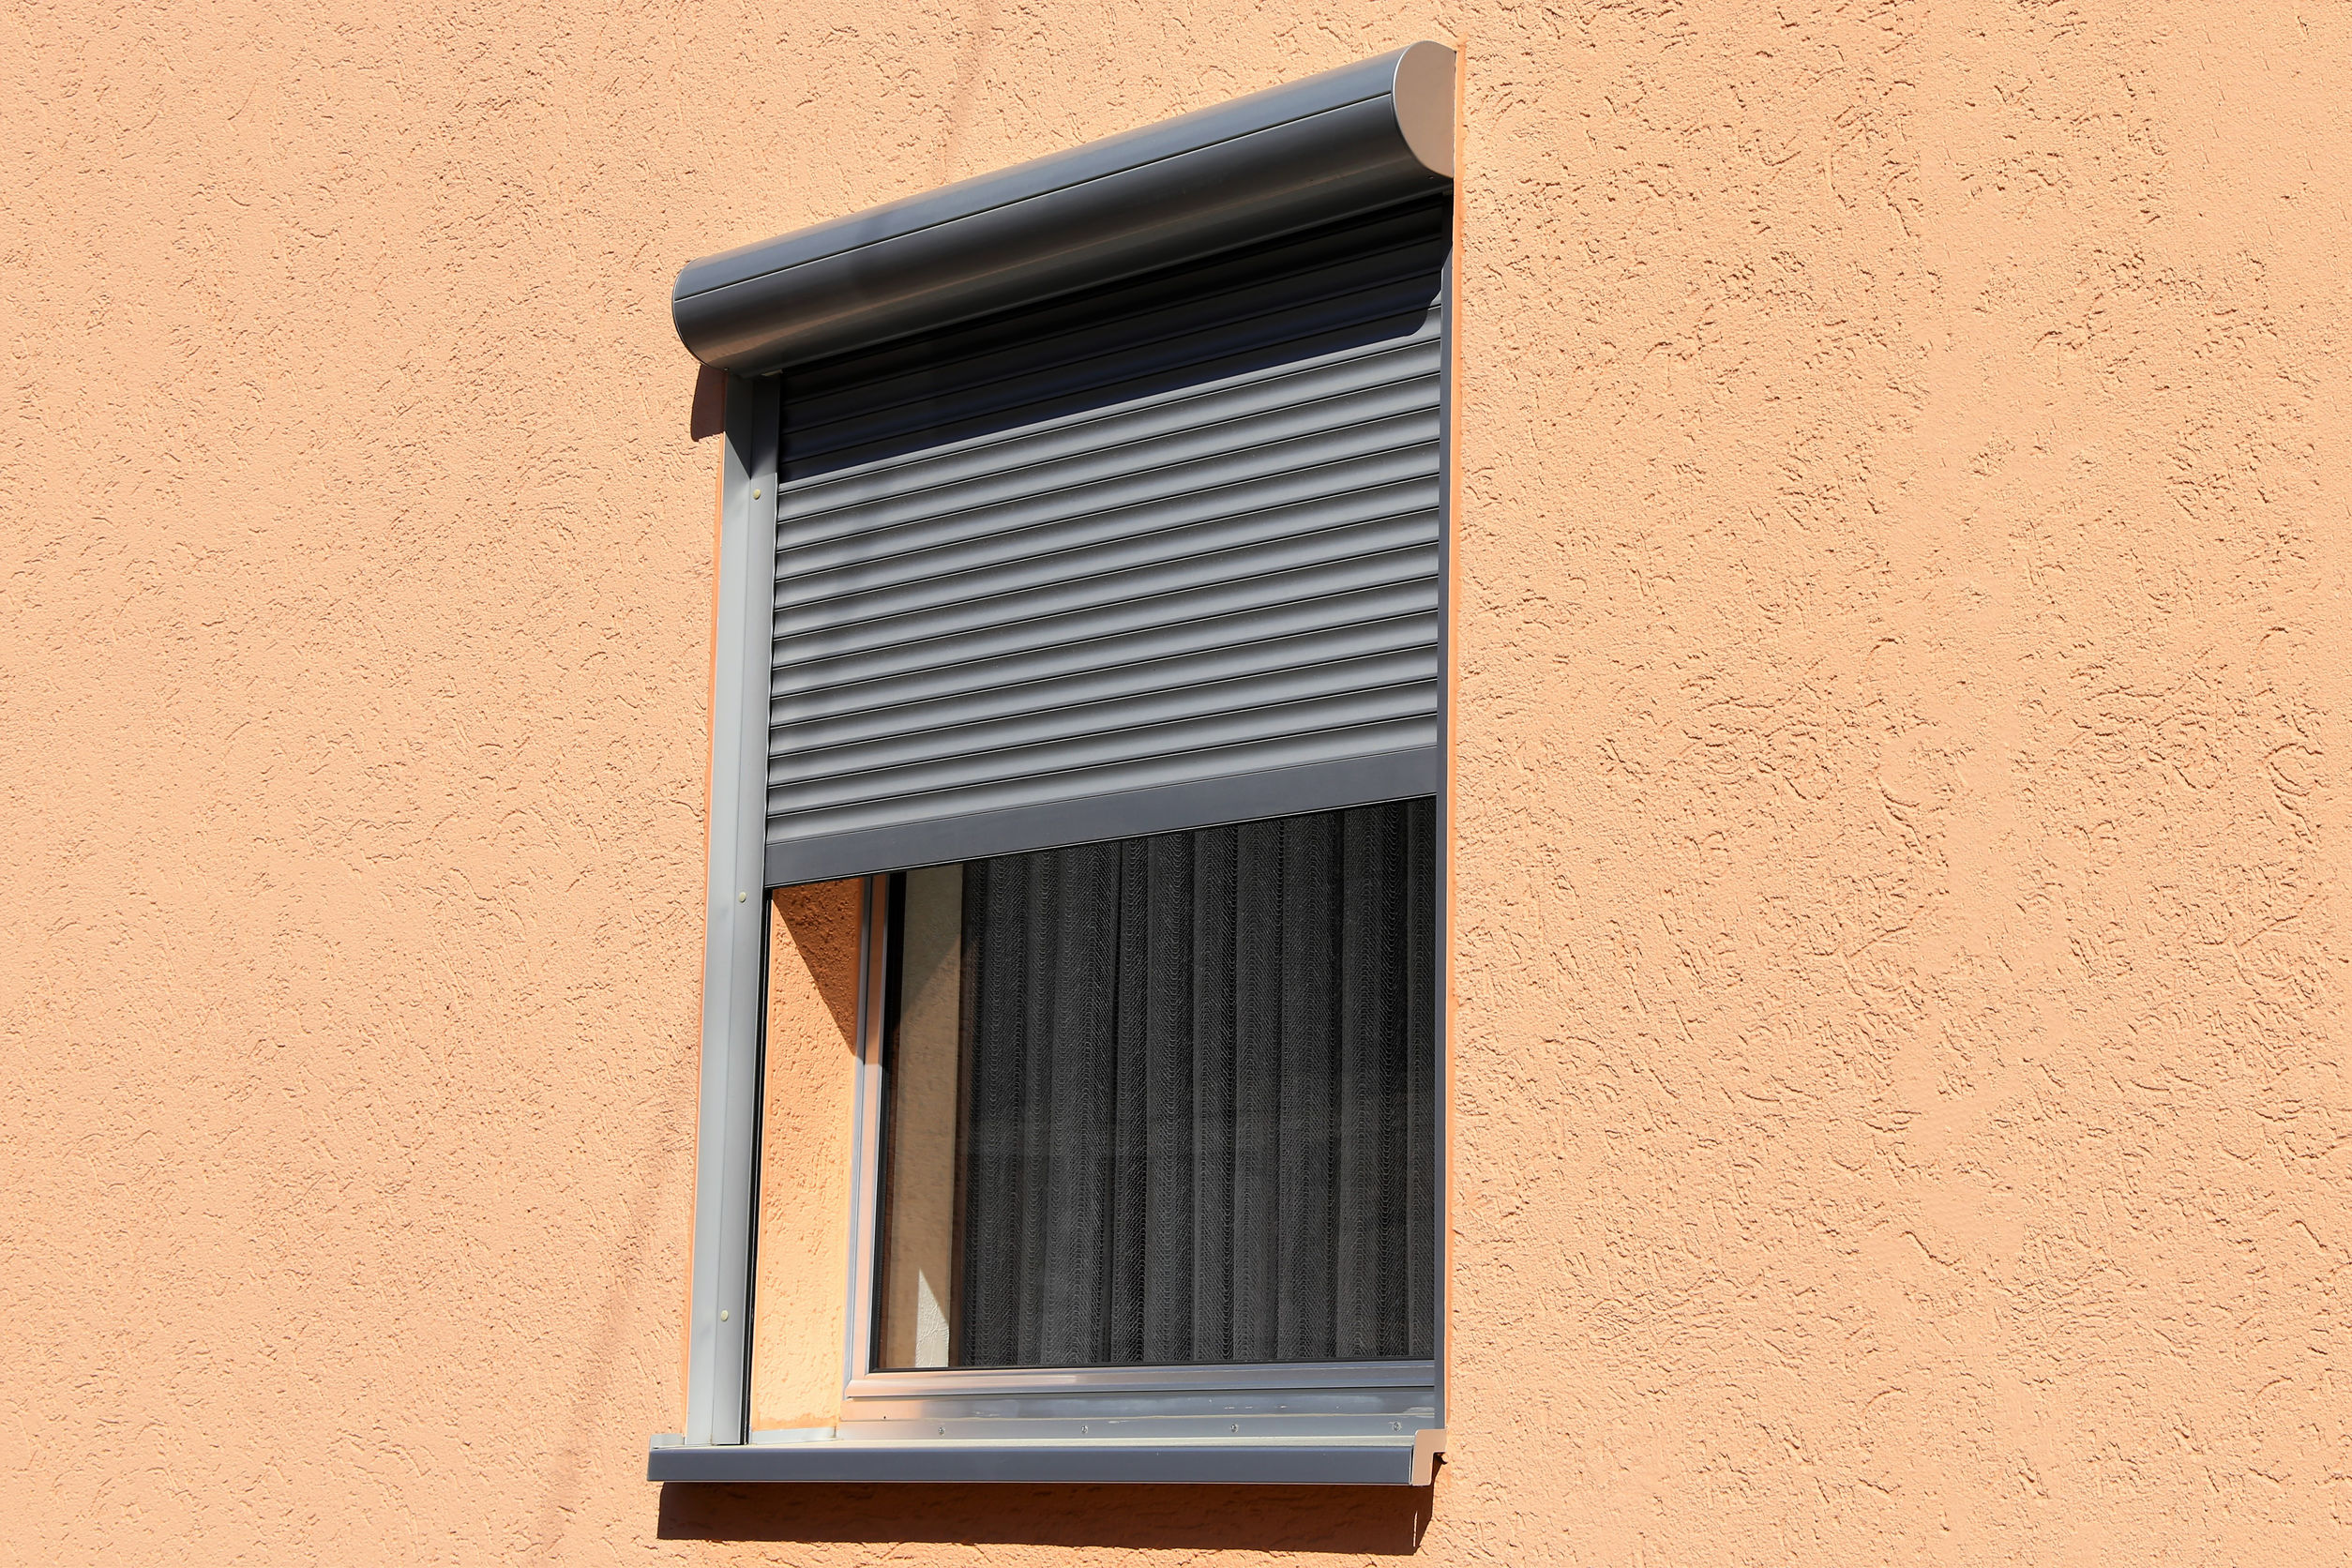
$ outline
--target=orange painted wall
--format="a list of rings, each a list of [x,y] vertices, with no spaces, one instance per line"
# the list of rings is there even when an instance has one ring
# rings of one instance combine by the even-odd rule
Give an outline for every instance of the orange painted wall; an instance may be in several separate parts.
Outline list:
[[[2320,4],[1384,0],[415,5],[405,0],[66,0],[0,12],[0,323],[8,381],[0,461],[0,1561],[27,1564],[595,1562],[1044,1564],[1360,1560],[1410,1549],[1438,1563],[2341,1561],[2348,1546],[2352,1083],[2346,1083],[2351,642],[2352,12]],[[676,1425],[699,981],[712,472],[665,299],[682,260],[1427,37],[1465,42],[1457,742],[1452,1455],[1434,1498],[972,1489],[663,1495],[641,1480],[645,1435]],[[779,1032],[819,1074],[841,1048],[826,968],[839,916],[814,900],[779,942]],[[807,1123],[807,1214],[838,1193],[840,1138],[815,1097],[771,1115]],[[814,1324],[845,1232],[811,1223],[767,1253],[805,1260]],[[761,1372],[782,1408],[813,1384],[781,1362]]]

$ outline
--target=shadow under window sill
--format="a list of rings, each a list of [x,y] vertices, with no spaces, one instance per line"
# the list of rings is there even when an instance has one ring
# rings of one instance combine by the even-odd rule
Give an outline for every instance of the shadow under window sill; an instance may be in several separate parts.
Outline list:
[[[657,1534],[660,1539],[855,1544],[974,1544],[1199,1550],[1235,1549],[1386,1556],[1412,1556],[1429,1525],[1434,1487],[1299,1485],[1034,1485],[1015,1484],[822,1483],[732,1485],[670,1483],[661,1486]]]

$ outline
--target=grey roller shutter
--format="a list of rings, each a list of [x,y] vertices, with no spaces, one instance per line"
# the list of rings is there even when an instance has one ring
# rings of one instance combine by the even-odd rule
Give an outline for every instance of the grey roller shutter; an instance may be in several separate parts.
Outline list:
[[[781,883],[1428,793],[1437,789],[1443,273],[1450,213],[1443,199],[1410,204],[784,374],[768,790],[768,881]]]

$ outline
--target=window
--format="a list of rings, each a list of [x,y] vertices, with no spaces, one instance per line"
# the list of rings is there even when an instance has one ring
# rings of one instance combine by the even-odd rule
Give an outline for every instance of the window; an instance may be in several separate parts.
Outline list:
[[[1427,44],[686,267],[672,305],[684,341],[728,379],[701,1126],[686,1434],[655,1443],[656,1479],[1425,1481],[1441,1433],[1440,852],[1452,53]],[[755,1441],[746,1419],[767,888],[855,877],[867,888],[854,1304],[838,1425],[791,1443]]]
[[[897,874],[889,889],[883,1194],[875,1297],[874,1369],[1336,1362],[1431,1356],[1434,1323],[1435,863],[1433,802],[1420,800],[981,860]]]

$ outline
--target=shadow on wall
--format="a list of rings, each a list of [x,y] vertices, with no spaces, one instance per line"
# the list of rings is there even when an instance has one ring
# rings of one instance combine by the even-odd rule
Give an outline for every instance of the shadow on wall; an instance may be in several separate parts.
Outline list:
[[[690,411],[690,438],[698,442],[724,430],[725,373],[710,366],[700,366],[698,369]]]
[[[974,1544],[1184,1550],[1244,1550],[1410,1557],[1416,1551],[1429,1521],[1432,1489],[1380,1486],[1026,1486],[1004,1485],[864,1485],[792,1484],[743,1486],[670,1484],[661,1489],[657,1532],[659,1539],[861,1544]]]
[[[857,880],[774,889],[775,916],[784,927],[798,952],[821,1001],[830,1014],[846,1047],[856,1051],[859,927],[862,917],[861,893]]]

